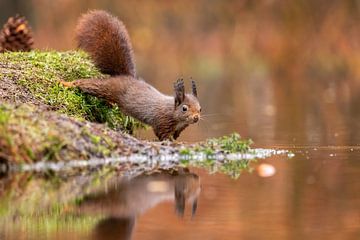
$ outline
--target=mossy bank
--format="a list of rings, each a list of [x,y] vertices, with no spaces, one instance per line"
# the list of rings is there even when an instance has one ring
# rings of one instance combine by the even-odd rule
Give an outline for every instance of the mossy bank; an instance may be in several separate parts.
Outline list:
[[[31,52],[9,52],[0,54],[0,83],[2,87],[0,90],[0,99],[7,100],[13,103],[30,103],[47,106],[49,109],[54,110],[79,119],[84,119],[93,122],[105,123],[111,128],[125,130],[131,133],[135,128],[143,126],[139,122],[127,116],[123,115],[117,106],[108,104],[102,100],[92,96],[82,93],[77,89],[66,89],[58,83],[62,80],[70,81],[82,78],[99,77],[103,76],[94,66],[86,53],[80,51],[58,52],[45,52],[33,51]]]
[[[98,124],[69,117],[65,115],[49,111],[44,111],[32,105],[23,104],[18,106],[4,104],[0,104],[0,159],[10,163],[31,163],[39,161],[65,161],[77,159],[83,159],[113,157],[135,153],[141,153],[149,155],[160,153],[168,153],[167,147],[158,147],[150,143],[138,140],[125,133],[113,130],[102,124]]]
[[[70,81],[81,78],[100,77],[105,77],[94,67],[86,53],[80,51],[60,52],[34,52],[12,52],[0,54],[0,160],[15,163],[31,163],[39,161],[64,161],[68,160],[112,157],[128,155],[135,153],[149,156],[156,155],[178,153],[183,156],[188,152],[199,151],[210,155],[217,151],[240,152],[248,150],[250,142],[243,141],[236,135],[216,140],[211,140],[201,144],[191,145],[142,141],[128,135],[135,129],[143,126],[142,124],[130,117],[123,115],[117,106],[111,105],[98,98],[85,94],[76,89],[66,89],[59,84],[60,80]]]

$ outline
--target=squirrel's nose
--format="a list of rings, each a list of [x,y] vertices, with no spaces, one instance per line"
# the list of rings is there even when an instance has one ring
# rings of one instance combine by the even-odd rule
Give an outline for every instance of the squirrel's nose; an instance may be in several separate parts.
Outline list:
[[[199,118],[198,114],[197,116],[196,114],[193,118],[194,123],[198,122]]]

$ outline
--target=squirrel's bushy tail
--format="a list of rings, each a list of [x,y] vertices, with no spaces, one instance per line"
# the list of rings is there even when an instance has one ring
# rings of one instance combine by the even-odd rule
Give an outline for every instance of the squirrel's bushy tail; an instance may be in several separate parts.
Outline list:
[[[104,73],[114,75],[130,75],[134,77],[136,74],[134,57],[132,47],[128,33],[124,25],[120,20],[106,12],[101,10],[92,10],[85,14],[79,19],[76,31],[77,37],[78,47],[89,53],[95,64]]]

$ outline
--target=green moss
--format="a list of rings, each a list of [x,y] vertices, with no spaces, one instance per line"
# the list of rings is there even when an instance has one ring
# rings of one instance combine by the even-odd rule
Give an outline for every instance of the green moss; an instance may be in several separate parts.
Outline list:
[[[255,160],[244,160],[246,159],[230,160],[226,159],[224,160],[220,160],[217,158],[217,154],[222,153],[226,154],[237,153],[249,153],[252,151],[250,147],[253,141],[245,139],[242,139],[239,134],[234,133],[224,137],[210,139],[204,142],[188,146],[183,145],[179,151],[181,158],[180,163],[184,166],[194,166],[206,169],[210,173],[220,172],[230,176],[234,178],[238,178],[242,171],[251,171],[250,162]],[[198,161],[190,160],[198,154],[204,154],[207,158],[204,160]]]
[[[113,106],[100,99],[83,93],[79,90],[75,88],[65,88],[58,83],[61,80],[71,81],[76,79],[96,77],[99,78],[106,77],[99,72],[94,66],[86,53],[80,51],[58,52],[53,51],[47,52],[34,51],[30,52],[7,52],[0,55],[0,62],[10,70],[3,73],[4,77],[10,77],[16,79],[17,83],[29,89],[33,96],[34,96],[43,103],[62,113],[95,122],[107,123],[110,128],[126,130],[130,133],[135,128],[143,126],[132,118],[123,115],[117,106]]]
[[[186,156],[191,155],[191,150],[188,148],[183,148],[179,150],[179,154],[181,155],[185,155]]]
[[[233,161],[227,160],[220,166],[219,167],[219,172],[221,172],[230,176],[233,178],[237,179],[241,174],[244,171],[248,172],[252,172],[253,170],[253,169],[250,165],[250,163],[255,161],[257,160],[247,160]]]
[[[42,112],[38,110],[33,106],[23,105],[15,107],[15,106],[0,104],[0,156],[6,156],[8,161],[14,163],[45,161],[63,161],[75,159],[81,159],[93,157],[107,157],[113,155],[113,150],[118,146],[107,134],[106,128],[96,130],[85,124],[81,125],[80,123],[53,113]]]
[[[0,106],[0,125],[4,125],[8,123],[10,116],[11,113],[5,110],[7,109],[4,106]]]
[[[250,160],[244,159],[232,160],[224,159],[226,160],[221,160],[213,158],[209,158],[201,161],[191,161],[188,159],[181,159],[180,164],[185,167],[189,167],[190,166],[204,169],[210,174],[217,173],[221,173],[229,176],[232,178],[236,179],[240,176],[243,171],[248,172],[252,172],[253,168],[252,170],[251,164],[252,162],[256,162],[256,160]]]
[[[250,147],[252,143],[252,139],[242,139],[238,133],[232,133],[232,134],[218,138],[214,138],[206,140],[206,141],[191,145],[182,145],[179,150],[179,154],[182,156],[191,156],[195,153],[200,153],[204,154],[210,158],[214,155],[218,153],[230,154],[231,153],[244,153],[252,151]]]
[[[232,133],[232,134],[218,138],[213,138],[206,141],[194,145],[188,146],[184,146],[179,151],[181,155],[188,155],[194,152],[203,153],[209,156],[213,155],[220,152],[227,154],[232,153],[242,153],[249,152],[252,141],[251,139],[242,139],[238,133]]]
[[[225,136],[218,138],[209,139],[203,146],[204,149],[208,151],[219,149],[221,150],[225,153],[243,153],[249,151],[252,140],[250,139],[241,139],[240,135],[238,133],[234,133],[227,136]]]

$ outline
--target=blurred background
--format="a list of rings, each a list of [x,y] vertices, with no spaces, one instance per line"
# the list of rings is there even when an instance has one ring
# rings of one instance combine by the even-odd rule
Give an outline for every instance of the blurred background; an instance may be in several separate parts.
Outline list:
[[[173,82],[179,77],[192,78],[197,81],[204,118],[199,124],[190,127],[182,133],[180,140],[197,141],[234,132],[253,139],[256,146],[292,148],[296,158],[289,160],[275,158],[264,161],[272,164],[277,171],[274,177],[266,179],[257,174],[243,174],[237,182],[222,175],[210,175],[198,169],[192,170],[201,177],[203,186],[199,200],[198,214],[194,220],[183,220],[176,217],[173,210],[173,203],[160,204],[149,211],[138,220],[134,238],[139,239],[198,239],[205,236],[209,239],[223,239],[225,234],[234,239],[359,239],[359,183],[360,98],[360,0],[302,0],[296,1],[262,0],[257,1],[245,0],[230,1],[200,0],[195,1],[183,0],[168,1],[164,0],[130,1],[110,0],[52,0],[0,0],[0,22],[17,13],[25,15],[33,28],[36,49],[54,49],[63,51],[75,49],[74,30],[78,17],[89,9],[104,9],[118,16],[128,28],[135,52],[138,74],[163,92],[171,94]],[[317,146],[338,146],[325,148]],[[154,135],[144,133],[150,138]]]
[[[130,1],[58,0],[54,1],[42,0],[20,0],[8,1],[0,0],[0,21],[5,22],[8,17],[18,13],[26,16],[34,30],[36,48],[43,49],[70,50],[75,48],[74,33],[77,18],[89,9],[105,9],[118,16],[126,25],[130,34],[135,52],[138,74],[164,92],[170,94],[172,90],[172,84],[178,77],[193,78],[198,82],[199,93],[204,112],[204,120],[183,133],[180,140],[196,141],[237,131],[244,137],[250,137],[259,145],[290,144],[310,144],[329,145],[348,144],[360,140],[359,129],[360,112],[358,108],[360,101],[359,89],[360,79],[360,0],[323,0],[281,1],[277,0],[249,1],[245,0],[229,1],[202,0],[196,1]]]

